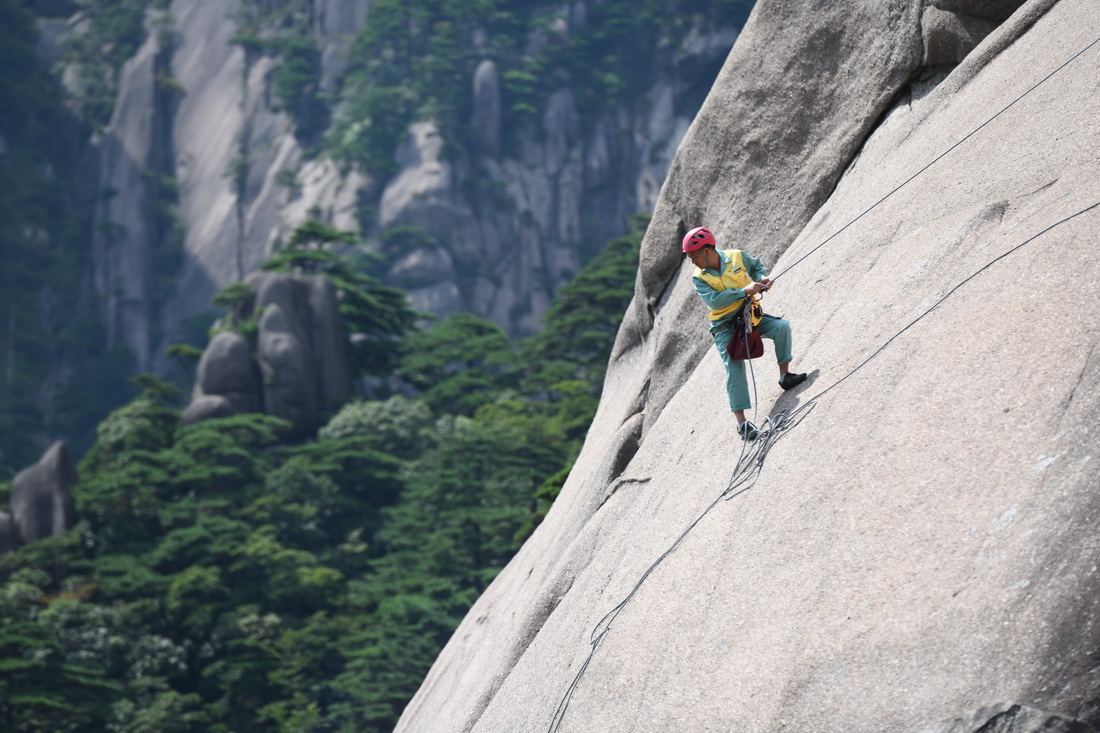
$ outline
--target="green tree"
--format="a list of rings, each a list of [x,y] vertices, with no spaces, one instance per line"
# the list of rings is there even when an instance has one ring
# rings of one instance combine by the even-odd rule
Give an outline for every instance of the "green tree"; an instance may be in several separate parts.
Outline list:
[[[355,401],[347,404],[318,432],[319,438],[332,440],[353,436],[370,436],[377,441],[378,450],[403,459],[413,459],[435,443],[433,432],[434,419],[430,410],[423,402],[398,395],[393,395],[385,401]]]
[[[347,668],[332,684],[338,698],[331,708],[333,721],[348,730],[389,731],[438,653],[471,604],[517,550],[516,533],[528,519],[530,499],[547,474],[556,470],[563,460],[564,437],[517,399],[483,407],[474,419],[445,420],[438,426],[439,444],[410,466],[403,495],[397,504],[384,510],[387,524],[378,534],[380,555],[363,578],[350,582],[350,601],[361,610],[361,630],[349,638],[345,648]]]
[[[273,73],[273,88],[283,107],[295,121],[297,135],[301,138],[311,138],[323,129],[328,113],[320,95],[321,69],[320,51],[312,36],[292,34],[277,43],[280,61]]]
[[[57,641],[47,627],[35,621],[8,620],[0,625],[0,718],[6,731],[60,731],[96,728],[107,718],[112,698],[117,694],[118,686],[104,679],[101,670],[79,664],[66,663],[59,652]]]
[[[446,317],[429,329],[411,334],[402,342],[398,374],[403,380],[422,391],[421,399],[437,414],[471,414],[480,406],[494,400],[500,390],[511,384],[510,369],[517,357],[512,341],[498,325],[472,314],[460,313]]]
[[[523,361],[528,374],[528,386],[537,388],[551,386],[557,381],[580,380],[594,387],[597,393],[601,386],[615,336],[634,291],[640,245],[649,220],[646,216],[632,217],[630,234],[612,240],[567,284],[561,287],[542,320],[545,329],[523,344]]]
[[[39,406],[47,369],[56,359],[55,342],[64,319],[75,300],[83,260],[80,245],[87,241],[75,237],[61,212],[72,215],[69,226],[77,227],[80,209],[66,184],[75,157],[65,143],[74,131],[66,118],[61,87],[54,77],[42,69],[36,45],[38,34],[27,3],[17,0],[0,0],[0,140],[0,260],[4,263],[0,270],[0,472],[7,476],[37,460],[49,418]]]

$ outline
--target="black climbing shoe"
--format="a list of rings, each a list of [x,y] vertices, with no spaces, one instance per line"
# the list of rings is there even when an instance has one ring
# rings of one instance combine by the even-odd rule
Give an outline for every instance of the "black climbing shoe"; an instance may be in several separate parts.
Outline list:
[[[802,383],[807,379],[807,373],[796,373],[788,372],[778,381],[783,390],[789,390]]]
[[[739,424],[737,430],[738,434],[742,436],[743,440],[751,442],[756,440],[759,435],[759,430],[755,427],[751,421],[746,421]]]

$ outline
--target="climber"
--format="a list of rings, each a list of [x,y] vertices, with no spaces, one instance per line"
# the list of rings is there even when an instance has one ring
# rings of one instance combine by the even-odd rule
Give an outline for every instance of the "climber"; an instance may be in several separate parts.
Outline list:
[[[738,422],[737,432],[745,441],[754,441],[760,433],[744,413],[751,405],[743,362],[731,358],[727,348],[735,333],[733,326],[746,303],[755,300],[756,295],[770,288],[772,282],[761,261],[739,250],[717,250],[715,235],[706,227],[697,227],[688,232],[682,240],[682,249],[696,267],[693,278],[695,290],[709,308],[710,332],[726,370],[726,382],[729,404]],[[807,380],[807,374],[791,372],[791,330],[788,321],[762,313],[758,323],[753,320],[760,336],[773,340],[780,373],[779,385],[786,391]]]

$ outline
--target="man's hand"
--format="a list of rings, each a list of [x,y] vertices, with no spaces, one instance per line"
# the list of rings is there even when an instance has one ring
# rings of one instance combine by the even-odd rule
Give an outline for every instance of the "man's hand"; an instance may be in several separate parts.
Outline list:
[[[765,277],[760,280],[758,284],[761,285],[761,292],[769,290],[772,285],[772,279],[768,277]]]

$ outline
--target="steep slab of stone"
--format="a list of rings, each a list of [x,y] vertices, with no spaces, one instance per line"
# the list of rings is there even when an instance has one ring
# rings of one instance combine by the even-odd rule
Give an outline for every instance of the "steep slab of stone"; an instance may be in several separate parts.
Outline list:
[[[152,276],[151,267],[151,244],[154,238],[154,228],[149,216],[149,171],[158,168],[158,145],[164,144],[157,134],[163,125],[157,114],[157,40],[150,36],[123,66],[119,75],[119,94],[111,119],[99,145],[99,190],[113,194],[103,196],[95,211],[96,230],[92,240],[93,283],[103,302],[103,315],[109,343],[128,343],[137,357],[137,369],[147,371],[149,362]]]
[[[759,2],[712,90],[679,149],[659,199],[642,253],[635,298],[620,330],[616,354],[650,337],[655,309],[663,307],[682,255],[666,243],[680,240],[687,230],[704,222],[723,233],[721,246],[742,247],[772,262],[828,196],[843,171],[891,101],[920,70],[922,61],[921,1],[895,0],[888,2],[844,2],[823,6],[773,2]],[[654,370],[646,422],[655,419],[680,382],[680,375],[695,365],[708,348],[691,326],[665,328],[659,335],[658,356],[670,358],[668,370]],[[687,323],[700,306],[696,302],[682,301],[677,323]]]
[[[506,571],[478,604],[494,610],[516,604],[515,598],[535,597],[502,634],[473,633],[469,616],[455,637],[479,639],[478,643],[450,643],[401,722],[411,730],[426,730],[446,719],[453,730],[463,730],[473,722],[545,618],[545,591],[530,588],[567,586],[577,566],[566,558],[557,563],[533,558],[549,547],[587,546],[580,534],[616,477],[607,470],[624,443],[620,428],[633,418],[643,427],[654,419],[710,347],[699,331],[700,305],[681,298],[672,306],[665,306],[681,257],[673,242],[710,212],[708,224],[725,226],[730,247],[753,231],[753,251],[767,258],[792,239],[825,197],[873,124],[920,64],[919,3],[850,3],[828,9],[759,2],[743,30],[711,92],[681,144],[658,202],[643,249],[635,296],[619,334],[602,401],[586,446],[569,481],[580,488],[560,495],[554,521],[540,527],[540,542],[526,544],[511,565],[530,569],[517,575]],[[658,331],[652,326],[657,308],[683,311]],[[473,705],[453,709],[447,701],[477,700]],[[483,667],[494,670],[490,680],[472,670]],[[758,167],[749,169],[749,155],[769,150],[752,159]],[[775,218],[785,219],[785,229],[776,231]],[[606,436],[596,444],[592,435]]]
[[[634,309],[620,334],[599,412],[575,469],[550,515],[463,621],[399,723],[400,731],[547,731],[565,699],[560,731],[916,731],[1004,699],[1095,724],[1098,579],[1089,547],[1096,541],[1094,483],[1100,436],[1092,424],[1100,406],[1100,302],[1094,240],[1100,201],[1100,52],[1084,55],[815,252],[811,251],[1096,38],[1100,8],[1085,0],[1025,4],[933,91],[900,96],[869,139],[861,140],[896,95],[877,88],[880,112],[838,141],[824,134],[800,157],[776,151],[776,181],[736,143],[740,128],[699,120],[681,148],[644,246]],[[706,221],[722,239],[766,256],[781,279],[764,304],[794,324],[796,363],[814,373],[813,382],[795,393],[781,393],[769,352],[754,364],[762,413],[814,404],[805,419],[773,448],[754,487],[700,517],[724,489],[741,447],[723,399],[721,367],[676,247],[684,227]],[[818,180],[813,197],[798,182],[819,156],[830,158],[836,190]],[[722,79],[760,74],[737,44]],[[630,597],[590,659],[590,640],[602,617]],[[900,78],[853,40],[863,63],[889,81]],[[758,32],[772,4],[761,3],[743,38]],[[699,523],[650,574],[650,568],[696,519]],[[918,37],[900,63],[924,53]],[[812,114],[827,117],[834,105],[822,101]],[[921,15],[893,8],[916,27]],[[780,123],[760,122],[762,135]]]

